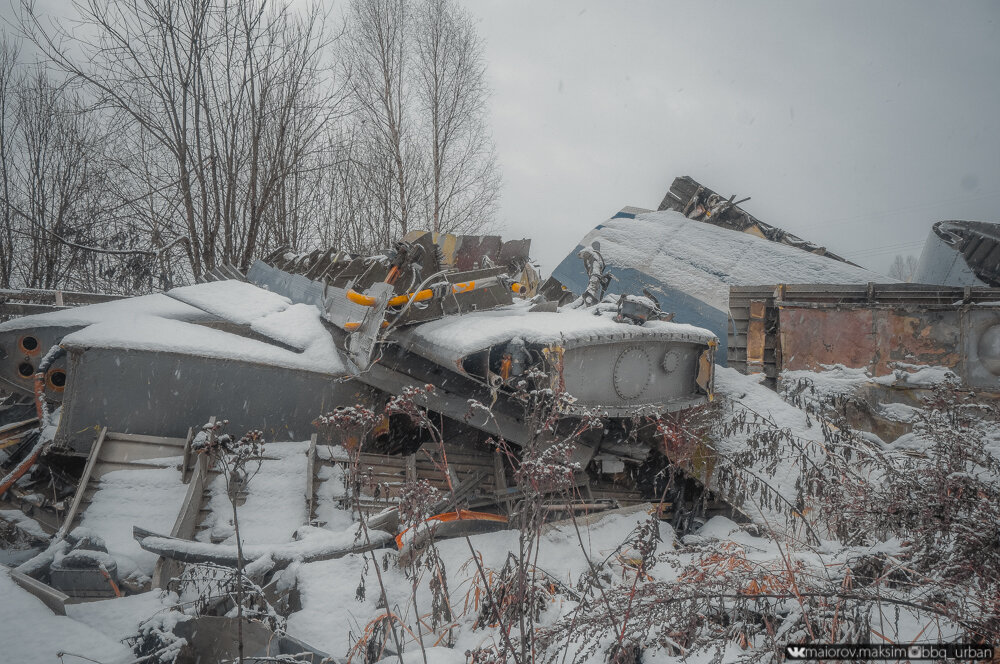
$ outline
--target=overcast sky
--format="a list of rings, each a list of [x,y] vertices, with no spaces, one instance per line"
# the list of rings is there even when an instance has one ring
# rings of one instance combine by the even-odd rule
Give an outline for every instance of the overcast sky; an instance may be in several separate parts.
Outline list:
[[[885,272],[895,253],[918,254],[932,222],[943,219],[971,219],[1000,222],[1000,2],[704,2],[542,2],[538,0],[466,0],[484,38],[492,88],[493,131],[505,181],[501,211],[505,235],[533,237],[533,252],[548,273],[587,231],[627,204],[655,209],[675,176],[689,175],[723,194],[753,197],[744,207],[759,218],[823,245],[863,265]]]
[[[725,195],[753,196],[743,207],[765,221],[823,245],[867,267],[885,272],[896,253],[917,255],[933,221],[945,219],[1000,221],[1000,0],[962,1],[765,2],[649,1],[461,0],[476,19],[485,44],[492,98],[492,127],[504,178],[500,219],[505,237],[532,237],[534,254],[547,274],[590,229],[627,204],[655,209],[675,176],[689,175]],[[70,0],[41,0],[46,11],[65,16]],[[335,16],[346,8],[345,0],[327,0]],[[0,0],[1,13],[10,13],[10,0]]]

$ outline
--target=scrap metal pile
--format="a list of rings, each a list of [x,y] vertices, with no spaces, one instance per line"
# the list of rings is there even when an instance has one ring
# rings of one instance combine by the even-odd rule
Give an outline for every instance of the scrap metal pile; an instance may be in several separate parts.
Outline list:
[[[858,428],[892,439],[908,431],[902,408],[943,380],[992,399],[1000,392],[1000,290],[991,287],[999,264],[995,225],[945,222],[934,227],[922,260],[934,283],[899,285],[749,215],[734,202],[687,178],[677,178],[657,212],[627,207],[584,237],[543,285],[529,258],[530,241],[414,232],[375,256],[352,256],[335,249],[298,253],[283,247],[243,272],[219,265],[196,284],[142,297],[112,300],[88,294],[0,293],[0,321],[7,301],[17,299],[0,331],[0,553],[20,585],[55,607],[70,596],[91,598],[164,588],[198,563],[233,567],[238,555],[272,575],[259,584],[269,592],[283,566],[333,559],[373,547],[411,547],[398,507],[417,485],[437,495],[430,509],[437,538],[504,528],[522,512],[527,493],[517,473],[527,455],[572,440],[565,462],[573,471],[569,489],[543,493],[543,509],[555,518],[658,503],[660,516],[682,533],[717,514],[743,519],[726,501],[715,464],[743,450],[740,437],[705,438],[685,424],[710,409],[718,421],[753,389],[756,402],[788,406],[767,389],[796,374],[829,369],[848,374],[865,407],[846,414]],[[230,436],[260,430],[268,451],[259,457],[264,491],[237,494],[246,528],[272,537],[266,546],[251,539],[240,555],[233,544],[228,476],[202,452],[214,445],[223,418]],[[362,413],[374,414],[364,435],[326,425]],[[368,540],[355,539],[357,512],[367,513]],[[434,435],[407,411],[411,404],[433,423]],[[717,364],[720,400],[717,409],[704,408],[714,397]],[[225,634],[226,624],[194,631]],[[549,409],[539,424],[539,402]]]
[[[204,550],[191,558],[178,543],[195,538],[211,474],[191,448],[202,422],[225,417],[233,433],[259,428],[269,442],[309,440],[320,415],[358,404],[380,413],[389,399],[406,393],[437,418],[456,476],[443,478],[425,432],[400,417],[385,417],[361,455],[370,479],[364,510],[387,512],[374,523],[395,537],[398,523],[391,509],[407,481],[422,479],[452,492],[440,509],[478,515],[466,520],[501,522],[516,512],[519,496],[512,482],[518,446],[552,443],[581,430],[571,457],[578,467],[574,500],[552,497],[554,512],[595,512],[663,497],[662,472],[672,462],[663,455],[653,419],[707,403],[712,397],[716,336],[707,330],[670,321],[651,295],[589,291],[562,306],[537,294],[538,275],[528,256],[529,240],[503,242],[494,236],[453,236],[414,232],[378,256],[349,256],[334,250],[297,254],[285,248],[254,264],[245,275],[226,265],[212,271],[198,284],[158,294],[16,318],[0,325],[0,380],[9,394],[3,413],[3,498],[66,541],[58,564],[73,564],[67,575],[50,563],[31,568],[33,575],[72,595],[133,591],[168,580],[161,564],[153,578],[122,574],[98,538],[87,538],[87,515],[105,476],[116,471],[178,468],[186,496],[171,530],[140,519],[135,535],[144,549],[179,561],[206,560],[227,564],[225,550]],[[692,479],[664,517],[681,524],[725,506],[707,499],[699,482]],[[525,394],[559,394],[557,423],[540,440]],[[321,524],[314,501],[323,466],[337,464],[313,439],[308,455],[308,521]],[[516,457],[502,460],[489,440],[510,442]],[[604,421],[602,427],[580,426],[588,418]]]

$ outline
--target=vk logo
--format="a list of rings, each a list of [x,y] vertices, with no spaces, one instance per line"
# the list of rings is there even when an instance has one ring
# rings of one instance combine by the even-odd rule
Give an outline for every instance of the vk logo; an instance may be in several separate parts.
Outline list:
[[[807,652],[805,647],[799,646],[786,646],[786,653],[789,658],[797,659],[804,658]]]

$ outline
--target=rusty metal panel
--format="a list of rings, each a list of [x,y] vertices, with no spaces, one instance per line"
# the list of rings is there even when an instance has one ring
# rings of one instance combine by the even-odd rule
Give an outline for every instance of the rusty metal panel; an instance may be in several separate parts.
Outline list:
[[[891,373],[890,363],[900,363],[945,366],[960,372],[963,354],[960,314],[958,310],[910,311],[896,309],[857,307],[843,307],[817,308],[779,305],[781,347],[784,370],[821,369],[823,365],[840,364],[855,368],[866,368],[877,376]]]
[[[754,300],[750,302],[746,352],[747,374],[761,373],[763,370],[766,335],[765,319],[766,315],[766,302],[762,300]]]
[[[492,236],[464,235],[459,237],[459,243],[456,248],[455,261],[455,267],[460,271],[467,271],[482,267],[481,260],[484,256],[489,258],[496,265],[500,259],[500,253],[502,242],[500,236]]]
[[[511,240],[504,242],[500,250],[498,260],[500,265],[505,266],[515,262],[527,262],[529,258],[531,239],[522,239],[520,240]]]

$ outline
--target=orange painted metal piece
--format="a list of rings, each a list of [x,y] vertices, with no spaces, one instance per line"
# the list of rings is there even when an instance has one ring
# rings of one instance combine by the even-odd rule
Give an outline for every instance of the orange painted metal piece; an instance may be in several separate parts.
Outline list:
[[[43,446],[37,446],[33,453],[18,464],[8,477],[6,482],[0,484],[0,497],[19,479],[33,466],[40,456]]]
[[[27,356],[35,356],[39,354],[41,349],[41,346],[36,337],[29,335],[24,335],[18,339],[18,349]]]
[[[422,522],[423,523],[434,521],[443,523],[461,520],[470,520],[487,521],[507,523],[508,519],[501,515],[460,509],[460,510],[448,512],[432,516]],[[403,549],[403,537],[412,527],[399,533],[395,539],[398,549]]]
[[[512,363],[512,358],[510,354],[505,354],[502,361],[500,370],[500,374],[501,378],[505,381],[509,380]]]
[[[357,329],[361,326],[361,322],[345,322],[344,325],[344,329],[348,331],[353,331]],[[388,327],[388,321],[383,321],[381,324],[381,328],[385,328]]]
[[[33,388],[36,410],[36,414],[40,422],[45,422],[44,401],[44,394],[46,379],[44,373],[39,372],[33,375]]]
[[[403,306],[412,299],[413,302],[421,302],[433,298],[434,294],[433,289],[424,289],[415,293],[409,293],[396,296],[388,300],[388,306],[393,307]],[[356,304],[369,307],[375,306],[376,302],[375,298],[353,290],[349,288],[346,292],[347,299]],[[475,280],[464,282],[452,284],[451,293],[460,294],[470,292],[476,289],[477,284]],[[511,291],[518,294],[526,292],[527,288],[523,285],[515,282],[510,287]]]
[[[420,302],[433,298],[433,291],[429,289],[425,289],[415,293],[405,294],[388,299],[388,306],[396,307],[404,305],[409,301],[412,296],[414,302]],[[374,306],[376,302],[375,298],[349,289],[346,294],[347,298],[356,304],[370,307]]]
[[[748,374],[763,373],[766,332],[765,326],[766,302],[761,300],[750,301],[749,320],[747,335],[747,364]]]

